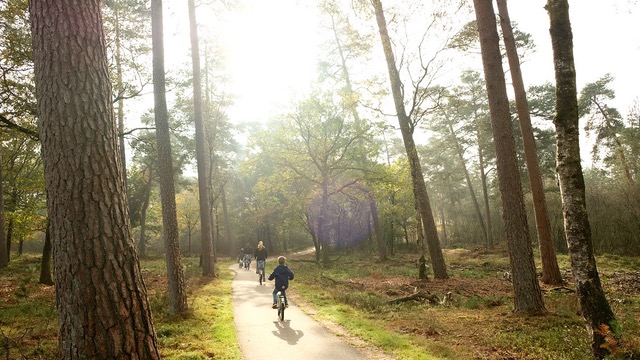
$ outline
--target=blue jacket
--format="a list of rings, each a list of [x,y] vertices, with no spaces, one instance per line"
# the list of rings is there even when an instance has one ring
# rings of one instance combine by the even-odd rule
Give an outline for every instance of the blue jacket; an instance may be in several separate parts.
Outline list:
[[[279,290],[282,289],[287,289],[289,285],[289,280],[294,280],[294,275],[292,271],[284,264],[279,264],[268,277],[269,280],[275,280],[275,288]]]

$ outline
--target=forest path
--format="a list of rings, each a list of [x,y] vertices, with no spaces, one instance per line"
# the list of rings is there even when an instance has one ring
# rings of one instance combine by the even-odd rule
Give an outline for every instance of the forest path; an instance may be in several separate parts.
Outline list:
[[[258,276],[255,272],[255,262],[252,262],[251,270],[240,269],[236,263],[229,268],[236,273],[232,286],[234,321],[237,335],[241,350],[245,359],[314,360],[320,360],[324,359],[337,360],[381,359],[381,357],[371,354],[371,351],[357,349],[315,321],[296,306],[295,297],[289,296],[289,307],[285,312],[285,320],[281,323],[277,318],[277,311],[271,308],[273,281],[267,281],[265,286],[258,283]],[[267,276],[272,271],[276,262],[271,258],[266,264]],[[295,280],[292,281],[291,290],[295,293]]]

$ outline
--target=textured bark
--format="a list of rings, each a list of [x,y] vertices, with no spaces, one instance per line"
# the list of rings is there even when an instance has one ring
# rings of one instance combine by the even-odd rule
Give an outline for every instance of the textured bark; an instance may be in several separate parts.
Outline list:
[[[535,218],[542,265],[542,282],[552,285],[559,285],[563,283],[562,277],[559,268],[551,234],[551,229],[542,179],[536,149],[526,93],[521,71],[519,59],[508,12],[507,0],[497,0],[500,17],[500,21],[509,63],[520,127],[523,140],[525,157],[532,194]]]
[[[557,171],[561,193],[565,232],[577,294],[585,320],[591,335],[593,356],[599,360],[610,353],[603,332],[607,326],[613,332],[615,318],[602,288],[593,252],[590,225],[586,208],[585,185],[580,160],[578,109],[575,65],[573,55],[572,33],[569,16],[569,6],[567,0],[549,0],[546,6],[550,19],[550,32],[552,44],[556,82],[556,115],[554,119],[557,141]]]
[[[208,277],[215,277],[215,267],[212,234],[211,209],[209,199],[209,191],[208,170],[209,162],[207,158],[208,153],[205,148],[205,131],[203,121],[202,96],[200,62],[200,58],[194,0],[188,0],[188,6],[189,14],[193,77],[194,105],[194,120],[195,126],[196,148],[199,194],[200,216],[202,247],[202,275]]]
[[[165,254],[167,271],[169,306],[170,314],[186,313],[187,309],[186,287],[181,262],[173,173],[173,162],[171,154],[170,134],[166,101],[164,59],[163,30],[162,0],[152,0],[151,6],[152,12],[153,79],[154,89],[154,105],[156,132],[156,138],[158,153],[158,169],[162,209]]]
[[[73,0],[35,0],[30,2],[31,24],[40,136],[44,157],[45,181],[53,247],[56,287],[56,306],[59,318],[59,357],[63,359],[156,359],[160,358],[150,309],[131,233],[112,103],[99,1],[84,1],[81,6]]]
[[[422,170],[410,125],[410,120],[404,107],[402,85],[396,65],[394,56],[389,37],[381,0],[371,0],[374,8],[379,32],[386,60],[395,107],[411,171],[414,195],[422,220],[422,224],[433,268],[435,278],[440,279],[448,278],[446,267],[431,206],[427,192]]]
[[[474,0],[475,9],[488,97],[494,141],[496,152],[498,179],[503,209],[502,209],[513,280],[515,305],[514,312],[536,314],[545,312],[541,291],[537,278],[520,180],[520,175],[517,164],[515,141],[510,120],[509,107],[499,45],[499,40],[493,7],[491,0]]]

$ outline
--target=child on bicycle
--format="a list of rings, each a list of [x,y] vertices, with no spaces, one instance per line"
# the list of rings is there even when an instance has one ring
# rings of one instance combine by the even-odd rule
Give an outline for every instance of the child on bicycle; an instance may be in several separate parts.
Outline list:
[[[254,252],[254,257],[256,260],[256,274],[259,274],[259,281],[266,281],[266,279],[262,278],[265,269],[267,256],[267,251],[263,243],[263,241],[259,241],[257,247]]]
[[[270,280],[275,280],[275,286],[272,294],[273,296],[273,303],[272,308],[276,309],[277,307],[276,300],[277,292],[281,291],[284,297],[285,307],[287,307],[288,303],[285,290],[286,291],[289,285],[289,280],[293,280],[294,276],[293,272],[289,269],[285,263],[287,259],[283,256],[278,256],[278,265],[273,271],[268,278]]]

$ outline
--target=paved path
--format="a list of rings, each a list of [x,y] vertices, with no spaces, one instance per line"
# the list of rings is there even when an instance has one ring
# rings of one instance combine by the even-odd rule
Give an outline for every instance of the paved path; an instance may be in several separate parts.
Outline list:
[[[233,307],[235,327],[241,350],[245,359],[314,360],[353,360],[368,359],[365,355],[320,325],[296,307],[295,302],[289,297],[289,307],[285,312],[285,321],[279,322],[277,318],[277,310],[271,309],[273,282],[268,280],[266,285],[259,286],[258,277],[255,273],[255,261],[251,270],[240,269],[236,263],[229,268],[237,273],[233,281]],[[270,259],[267,263],[267,276],[273,269],[275,265],[274,259]],[[291,285],[291,291],[295,293],[295,279]]]

